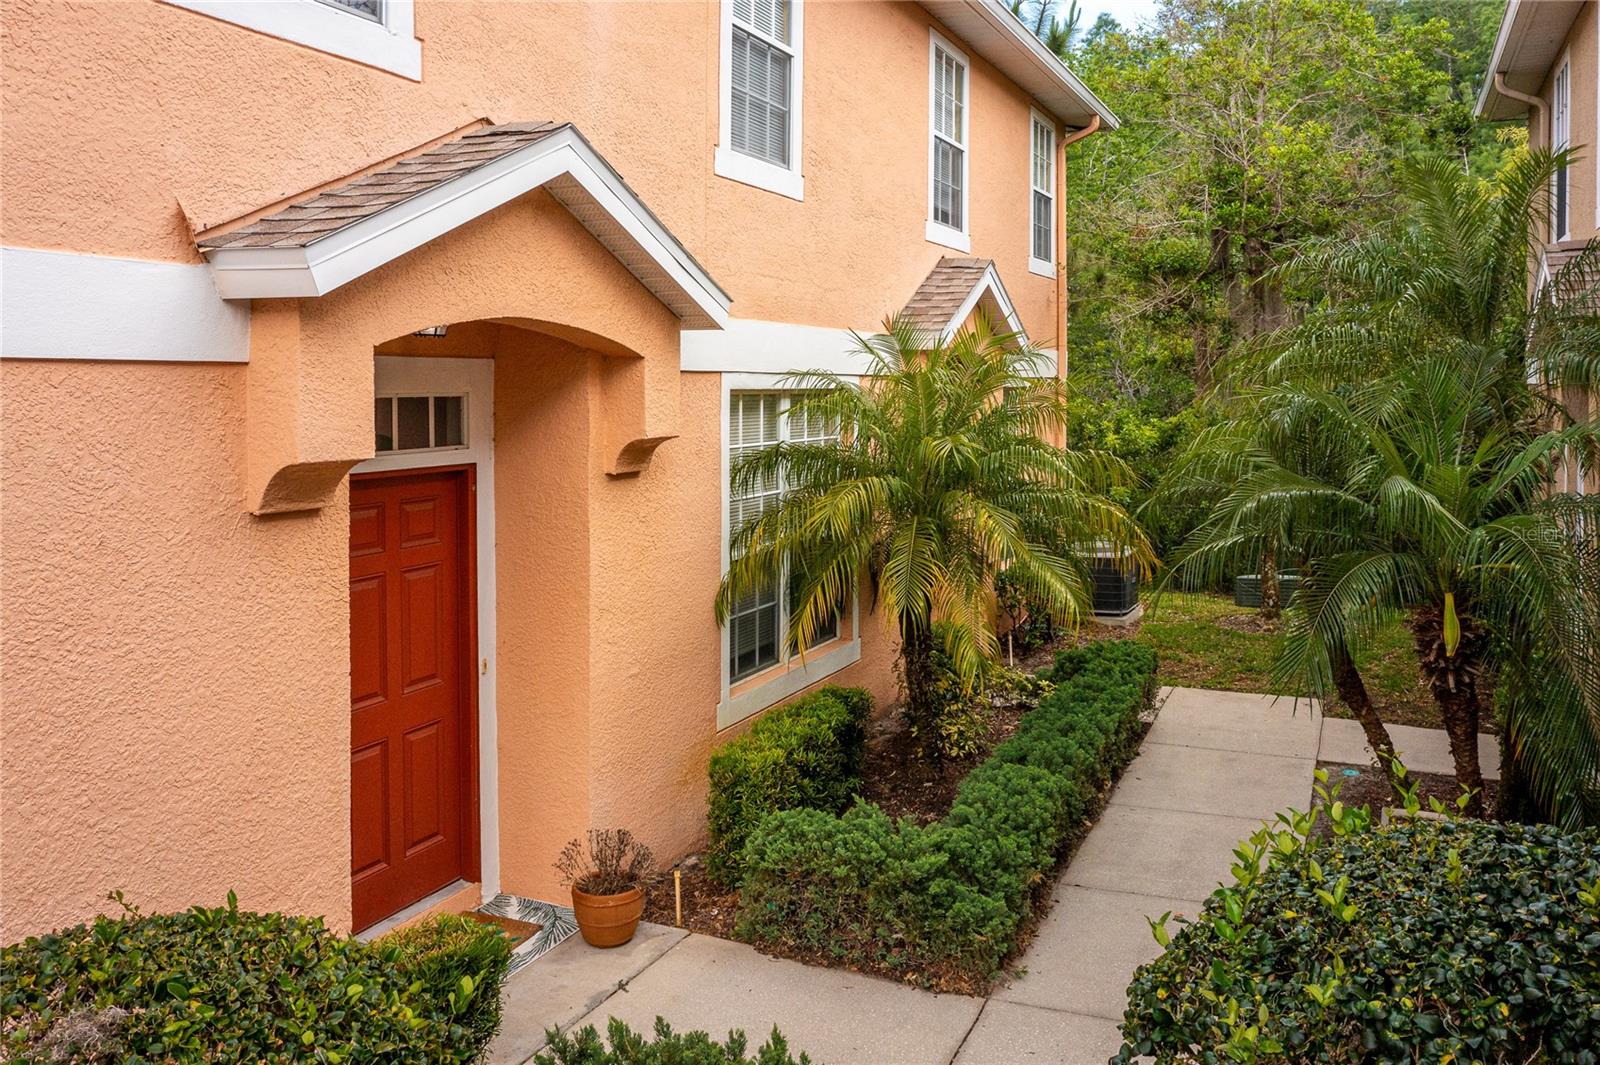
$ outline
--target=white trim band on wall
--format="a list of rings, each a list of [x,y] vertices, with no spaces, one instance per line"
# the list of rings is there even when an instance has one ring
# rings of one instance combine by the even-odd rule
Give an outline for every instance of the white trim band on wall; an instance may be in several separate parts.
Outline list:
[[[133,360],[176,362],[248,362],[250,321],[248,303],[230,304],[219,297],[207,265],[139,260],[26,248],[0,247],[0,357],[11,359]]]
[[[866,375],[869,364],[851,330],[836,328],[737,318],[728,320],[724,330],[680,333],[680,370],[687,372],[751,373],[781,376],[804,370],[819,370],[846,375]],[[1042,349],[1034,372],[1041,377],[1056,377],[1058,356],[1054,349]],[[989,289],[977,285],[972,297],[945,334],[951,335]],[[1001,288],[999,305],[1002,315],[1013,314]],[[864,336],[874,335],[880,329],[867,328],[857,331]],[[1020,327],[1007,316],[1012,328]]]

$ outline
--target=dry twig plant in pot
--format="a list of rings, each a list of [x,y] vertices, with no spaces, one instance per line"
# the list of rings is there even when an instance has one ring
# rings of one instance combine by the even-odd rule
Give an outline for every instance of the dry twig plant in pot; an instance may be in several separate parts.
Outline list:
[[[570,885],[577,924],[585,941],[596,947],[616,947],[628,942],[634,935],[643,911],[645,883],[653,871],[652,851],[625,829],[591,829],[585,838],[574,839],[564,848],[555,865],[564,882]]]

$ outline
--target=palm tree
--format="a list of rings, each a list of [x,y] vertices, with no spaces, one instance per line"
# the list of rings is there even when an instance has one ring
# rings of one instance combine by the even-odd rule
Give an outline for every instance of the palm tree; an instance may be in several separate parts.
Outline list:
[[[1281,672],[1315,689],[1354,687],[1352,660],[1384,619],[1401,613],[1410,619],[1422,671],[1441,709],[1462,783],[1479,788],[1475,732],[1487,702],[1486,683],[1501,683],[1502,797],[1516,802],[1524,770],[1540,806],[1569,821],[1594,817],[1600,759],[1600,691],[1594,642],[1594,558],[1578,551],[1579,531],[1594,528],[1594,499],[1548,500],[1549,467],[1563,453],[1585,455],[1592,469],[1597,447],[1594,420],[1578,424],[1558,400],[1563,390],[1595,390],[1600,380],[1600,251],[1583,254],[1531,300],[1525,291],[1531,254],[1547,224],[1549,176],[1561,157],[1528,152],[1491,183],[1478,182],[1444,159],[1408,163],[1401,180],[1413,206],[1401,222],[1364,237],[1307,248],[1290,270],[1327,297],[1302,322],[1249,351],[1230,370],[1234,432],[1255,448],[1178,562],[1180,568],[1214,566],[1231,550],[1229,536],[1255,544],[1291,525],[1307,567],[1287,630]]]
[[[850,595],[866,585],[898,633],[909,720],[919,729],[931,727],[940,712],[932,693],[934,652],[941,649],[968,684],[999,651],[993,624],[994,580],[1004,571],[1020,590],[1065,625],[1076,625],[1088,611],[1088,550],[1111,546],[1142,570],[1152,562],[1150,547],[1138,526],[1105,492],[1132,479],[1128,469],[1109,455],[1065,449],[1050,442],[1064,425],[1065,401],[1060,381],[1032,376],[1038,355],[982,324],[928,344],[908,322],[896,321],[881,335],[856,340],[868,363],[866,380],[818,371],[795,373],[783,385],[800,393],[788,416],[843,427],[837,443],[784,443],[743,457],[732,471],[736,489],[780,482],[788,489],[778,502],[733,533],[730,565],[716,596],[716,617],[724,623],[737,602],[777,581],[791,581],[790,651],[804,653]]]

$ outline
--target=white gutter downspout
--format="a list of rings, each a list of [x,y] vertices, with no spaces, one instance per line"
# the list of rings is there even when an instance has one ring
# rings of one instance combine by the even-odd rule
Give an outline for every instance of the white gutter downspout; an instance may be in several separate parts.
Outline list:
[[[1496,91],[1507,98],[1527,104],[1534,110],[1545,116],[1544,121],[1545,147],[1549,149],[1551,140],[1545,103],[1541,98],[1519,92],[1510,88],[1506,83],[1502,72],[1496,72],[1493,77],[1493,84]]]
[[[1066,376],[1068,356],[1067,351],[1068,321],[1067,301],[1068,297],[1066,271],[1063,266],[1066,252],[1066,226],[1067,194],[1066,177],[1067,147],[1097,132],[1101,126],[1101,117],[1094,113],[1087,125],[1063,137],[1060,142],[1058,171],[1059,177],[1061,212],[1060,243],[1057,250],[1058,266],[1056,280],[1056,291],[1058,354],[1057,378],[1063,380]]]

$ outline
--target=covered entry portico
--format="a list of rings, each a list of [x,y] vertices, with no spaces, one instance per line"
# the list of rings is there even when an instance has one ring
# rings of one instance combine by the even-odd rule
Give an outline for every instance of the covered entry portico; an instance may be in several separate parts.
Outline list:
[[[687,709],[681,687],[642,691],[633,674],[651,667],[652,635],[675,652],[716,639],[709,615],[663,619],[653,607],[619,619],[611,613],[632,598],[673,605],[717,573],[715,525],[697,566],[651,555],[675,549],[640,524],[681,512],[689,483],[656,449],[681,434],[679,331],[721,328],[729,298],[570,124],[475,125],[384,167],[199,238],[223,296],[253,300],[244,483],[254,515],[347,511],[347,542],[327,545],[326,569],[343,573],[329,604],[351,618],[348,646],[285,649],[286,653],[338,654],[349,664],[350,688],[311,700],[327,742],[304,757],[348,781],[349,807],[307,815],[343,817],[351,826],[351,847],[327,860],[352,882],[352,909],[331,919],[359,931],[444,890],[467,902],[505,889],[534,897],[554,891],[550,862],[566,839],[601,819],[626,817],[643,830],[687,795],[681,773],[641,782],[638,759],[675,753],[693,761],[706,741],[664,716]],[[432,435],[392,439],[400,418],[426,409]]]

